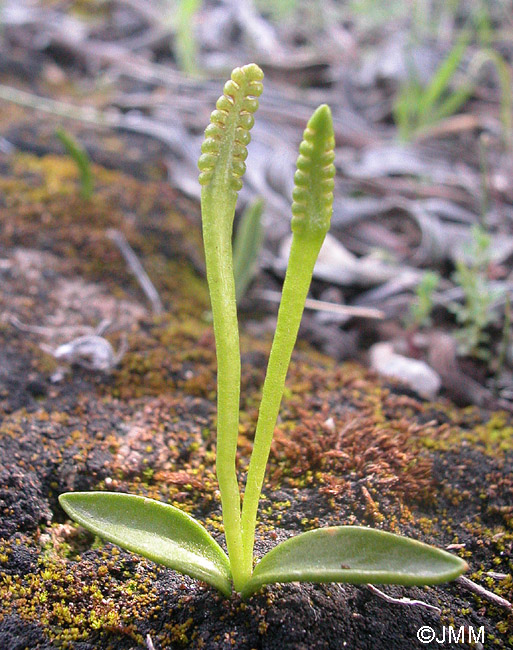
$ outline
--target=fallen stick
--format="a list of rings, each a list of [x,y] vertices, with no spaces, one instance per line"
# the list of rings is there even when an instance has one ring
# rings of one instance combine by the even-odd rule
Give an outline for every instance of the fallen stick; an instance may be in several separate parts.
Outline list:
[[[153,313],[157,315],[164,313],[164,308],[157,291],[136,255],[123,234],[118,230],[114,229],[110,229],[107,234],[110,239],[114,242],[120,251],[143,291],[151,304]]]
[[[378,309],[341,304],[307,298],[305,302],[305,308],[312,310],[328,312],[339,315],[350,317],[355,317],[375,319],[381,320],[385,317],[384,312]],[[264,300],[277,303],[281,302],[281,293],[276,291],[268,290],[262,290],[255,292],[256,296]]]
[[[510,602],[480,585],[463,576],[459,576],[456,580],[461,586],[488,601],[500,607],[512,610],[513,606]]]

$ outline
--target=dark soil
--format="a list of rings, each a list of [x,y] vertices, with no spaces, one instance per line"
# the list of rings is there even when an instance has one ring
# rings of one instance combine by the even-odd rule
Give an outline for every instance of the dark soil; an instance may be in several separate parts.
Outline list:
[[[244,603],[236,596],[227,601],[209,587],[100,541],[68,520],[56,497],[67,490],[109,489],[142,494],[172,503],[197,516],[223,545],[219,497],[214,473],[215,425],[215,355],[206,289],[202,277],[196,207],[158,181],[141,182],[96,166],[97,190],[91,202],[79,199],[74,164],[64,158],[19,156],[1,160],[0,250],[1,254],[0,395],[0,647],[11,650],[69,648],[76,650],[145,648],[148,634],[156,648],[308,649],[312,648],[395,650],[440,646],[419,643],[417,629],[430,625],[440,637],[444,627],[485,629],[487,649],[512,647],[513,625],[511,614],[469,593],[456,583],[430,588],[383,587],[387,594],[420,599],[441,609],[441,615],[426,608],[388,604],[363,586],[294,584],[271,586]],[[513,430],[508,414],[456,408],[448,402],[426,403],[398,384],[383,383],[357,364],[340,366],[302,343],[294,356],[270,462],[256,545],[257,556],[292,534],[319,526],[354,523],[400,532],[444,548],[450,545],[470,563],[470,578],[512,601],[511,553],[513,542]],[[48,351],[94,329],[104,318],[113,321],[107,337],[116,350],[125,338],[129,350],[110,374],[59,365]],[[243,335],[243,382],[240,468],[247,466],[269,341]],[[123,231],[154,281],[168,312],[152,319],[141,291],[106,232],[111,226]],[[447,642],[442,647],[469,647]]]

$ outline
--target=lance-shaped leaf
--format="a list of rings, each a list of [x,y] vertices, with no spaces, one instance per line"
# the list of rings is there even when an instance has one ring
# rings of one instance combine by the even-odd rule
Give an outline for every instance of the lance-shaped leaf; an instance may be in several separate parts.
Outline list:
[[[62,494],[59,499],[60,504],[69,516],[89,530],[107,540],[117,544],[123,548],[210,584],[227,596],[231,595],[231,577],[228,558],[222,549],[201,524],[185,513],[170,505],[140,496],[110,492],[77,492]]]
[[[329,582],[415,585],[436,584],[454,579],[464,572],[468,566],[462,559],[424,543],[383,531],[358,526],[343,526],[318,529],[304,533],[283,542],[265,555],[255,569],[252,578],[245,586],[242,593],[246,598],[265,584],[280,582],[302,581],[319,583]]]

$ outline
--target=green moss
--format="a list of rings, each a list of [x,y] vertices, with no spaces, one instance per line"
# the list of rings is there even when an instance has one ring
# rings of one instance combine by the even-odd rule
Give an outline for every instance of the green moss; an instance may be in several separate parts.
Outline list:
[[[73,642],[90,638],[93,633],[101,638],[116,633],[130,638],[137,643],[143,643],[143,636],[138,630],[138,624],[152,616],[158,605],[158,597],[155,587],[155,575],[145,563],[140,563],[140,572],[136,586],[128,590],[118,577],[126,561],[125,557],[120,558],[118,549],[111,547],[103,547],[100,555],[91,560],[70,561],[63,558],[57,553],[41,555],[37,570],[20,576],[13,576],[0,572],[0,596],[4,605],[0,619],[14,611],[23,619],[29,621],[38,620],[44,627],[47,638],[63,648],[71,647]]]

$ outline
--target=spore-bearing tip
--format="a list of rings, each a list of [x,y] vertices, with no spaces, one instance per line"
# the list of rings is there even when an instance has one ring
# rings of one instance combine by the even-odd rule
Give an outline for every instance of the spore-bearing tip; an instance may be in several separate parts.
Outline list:
[[[210,122],[205,131],[205,139],[201,148],[202,154],[199,159],[198,164],[200,172],[199,181],[202,186],[207,185],[213,177],[219,158],[219,154],[224,137],[233,137],[232,156],[230,163],[230,187],[235,191],[241,190],[242,184],[241,178],[245,172],[246,167],[244,162],[247,156],[247,146],[250,141],[250,130],[254,123],[253,113],[258,109],[258,99],[263,89],[263,72],[255,63],[233,69],[231,79],[226,82],[222,94],[216,102],[216,109],[211,113]],[[230,129],[231,134],[227,136],[227,125],[232,117],[235,110],[235,130]]]
[[[326,105],[322,105],[314,113],[310,119],[303,135],[303,139],[300,145],[294,180],[291,227],[293,232],[300,232],[325,233],[329,228],[332,210],[335,169],[334,162],[335,155],[334,150],[335,144],[330,110]]]

